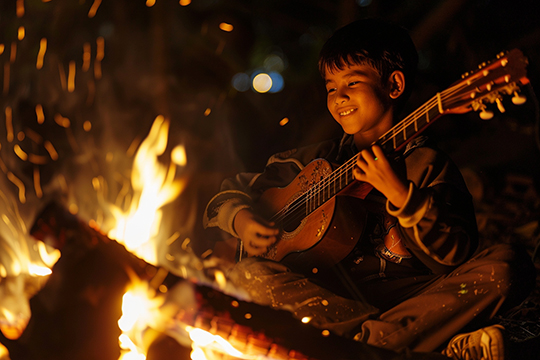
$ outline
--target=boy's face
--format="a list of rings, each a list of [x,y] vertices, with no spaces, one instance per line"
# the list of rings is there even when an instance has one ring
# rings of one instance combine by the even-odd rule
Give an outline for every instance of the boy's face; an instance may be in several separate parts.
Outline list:
[[[355,64],[344,67],[343,70],[326,68],[325,76],[327,93],[327,106],[334,119],[340,124],[345,132],[352,135],[362,133],[376,132],[381,134],[387,131],[392,123],[392,106],[388,92],[383,86],[380,76],[376,70],[368,65]]]

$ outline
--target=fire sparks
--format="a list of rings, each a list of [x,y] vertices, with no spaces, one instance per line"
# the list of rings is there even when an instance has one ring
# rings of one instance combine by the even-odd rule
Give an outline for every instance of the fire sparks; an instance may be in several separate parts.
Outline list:
[[[99,7],[101,3],[101,0],[94,0],[94,2],[92,6],[89,11],[88,16],[89,18],[93,18],[96,14]]]

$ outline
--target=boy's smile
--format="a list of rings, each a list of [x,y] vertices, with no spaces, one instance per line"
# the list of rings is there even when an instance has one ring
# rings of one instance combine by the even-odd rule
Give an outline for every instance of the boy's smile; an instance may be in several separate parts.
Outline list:
[[[327,107],[335,120],[339,123],[347,134],[354,135],[357,143],[365,143],[369,144],[377,139],[392,127],[393,119],[392,105],[388,90],[383,87],[378,72],[369,65],[356,65],[345,66],[342,70],[334,68],[326,70]]]

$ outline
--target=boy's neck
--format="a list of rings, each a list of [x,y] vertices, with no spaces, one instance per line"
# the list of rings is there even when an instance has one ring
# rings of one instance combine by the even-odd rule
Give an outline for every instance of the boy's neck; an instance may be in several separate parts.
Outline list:
[[[382,120],[376,128],[371,129],[367,131],[360,132],[353,135],[354,141],[356,146],[359,151],[370,148],[370,146],[389,130],[393,127],[394,123],[392,116]]]

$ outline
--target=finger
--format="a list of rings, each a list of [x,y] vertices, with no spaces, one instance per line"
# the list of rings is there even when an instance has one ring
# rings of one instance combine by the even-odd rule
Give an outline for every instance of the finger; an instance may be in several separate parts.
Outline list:
[[[254,244],[254,241],[249,241],[244,243],[244,247],[247,253],[251,256],[256,256],[261,255],[267,252],[269,247],[265,246],[258,246]]]
[[[358,180],[363,180],[363,177],[365,173],[360,167],[356,166],[353,169],[353,176]]]
[[[374,145],[372,148],[373,153],[374,157],[374,159],[378,160],[384,158],[385,160],[385,155],[381,147],[377,145]]]
[[[271,228],[264,226],[260,226],[256,228],[256,232],[258,235],[265,236],[275,236],[279,233],[279,229],[277,228]]]
[[[251,239],[251,244],[252,244],[256,247],[267,247],[273,244],[277,241],[277,237],[258,237],[252,240]]]

